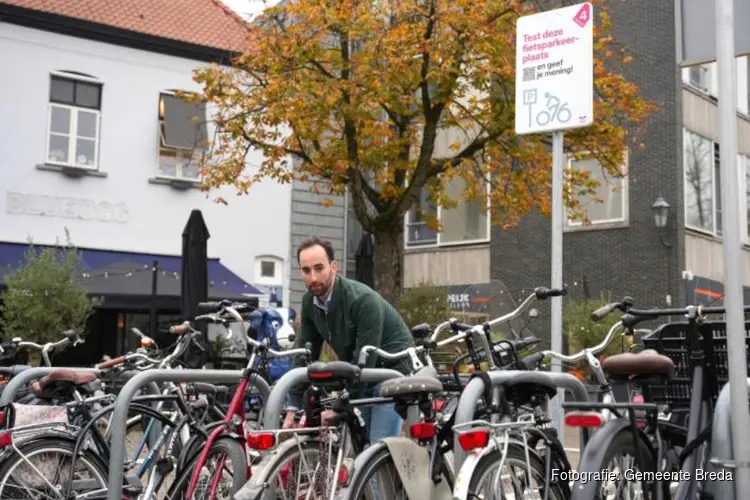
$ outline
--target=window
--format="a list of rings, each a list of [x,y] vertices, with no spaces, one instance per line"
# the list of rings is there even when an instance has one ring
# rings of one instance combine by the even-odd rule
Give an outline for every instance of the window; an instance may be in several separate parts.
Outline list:
[[[581,208],[585,210],[585,222],[579,219],[574,220],[569,216],[566,225],[572,227],[594,226],[604,224],[620,224],[628,222],[627,183],[627,174],[623,177],[615,177],[609,174],[596,159],[592,158],[577,160],[571,158],[568,162],[568,168],[587,172],[590,178],[597,181],[598,185],[593,195],[584,196],[579,199]]]
[[[205,104],[192,104],[176,96],[174,92],[164,92],[160,94],[158,111],[159,125],[159,175],[163,177],[198,180],[200,173],[200,163],[207,137],[206,112]]]
[[[688,228],[712,234],[720,235],[722,230],[720,188],[720,156],[719,145],[711,140],[685,129],[684,134],[685,207],[685,223]]]
[[[272,261],[261,261],[261,277],[274,278],[275,276],[276,263]]]
[[[92,169],[96,169],[98,164],[98,148],[102,87],[102,83],[88,76],[67,72],[56,72],[51,75],[50,84],[48,131],[46,162],[54,165]]]
[[[423,192],[416,205],[405,215],[405,241],[407,247],[413,247],[458,244],[476,243],[489,241],[490,227],[490,221],[487,210],[483,206],[483,200],[462,200],[462,194],[466,189],[466,180],[458,176],[446,188],[446,195],[450,200],[459,202],[457,206],[446,209],[436,206],[427,199],[427,193]],[[438,220],[443,228],[441,232],[434,231],[427,225],[434,219]]]
[[[741,185],[744,185],[744,192],[745,214],[743,224],[744,229],[741,233],[743,236],[743,242],[750,245],[750,156],[739,154],[737,160],[738,162],[737,169],[741,174]],[[742,196],[741,198],[741,205],[742,203]]]
[[[710,77],[708,67],[704,65],[699,65],[688,68],[689,72],[689,79],[688,81],[692,86],[705,92],[708,92],[710,83],[709,79]]]
[[[255,271],[254,273],[255,279],[253,284],[263,287],[281,286],[283,283],[283,267],[284,261],[276,256],[270,255],[262,255],[255,258]]]

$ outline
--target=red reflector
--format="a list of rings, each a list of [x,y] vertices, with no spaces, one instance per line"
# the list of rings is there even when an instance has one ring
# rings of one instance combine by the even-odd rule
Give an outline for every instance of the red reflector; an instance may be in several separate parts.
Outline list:
[[[309,373],[308,377],[311,379],[327,379],[332,377],[334,373],[330,372],[312,372],[314,373]]]
[[[273,448],[275,445],[275,435],[272,433],[251,433],[247,435],[247,443],[250,448],[257,450],[267,450]]]
[[[5,424],[5,413],[2,411],[0,411],[0,426]]]
[[[8,446],[12,444],[13,440],[12,435],[10,431],[8,431],[0,433],[0,449],[3,449]]]
[[[422,423],[413,424],[410,428],[410,436],[415,439],[420,440],[425,440],[432,439],[435,435],[435,424],[433,423],[424,422]]]
[[[644,402],[644,398],[642,394],[635,394],[632,399],[632,402],[635,404],[643,404]]]
[[[603,418],[598,412],[570,412],[565,415],[565,425],[572,427],[585,427],[589,428],[594,427],[601,427],[604,422]]]
[[[480,429],[466,432],[464,433],[460,433],[458,437],[459,443],[463,450],[468,452],[474,449],[482,448],[486,447],[489,441],[489,430]]]
[[[442,399],[437,399],[432,401],[432,408],[434,411],[438,411],[442,410],[445,406],[446,402]]]
[[[349,481],[349,469],[345,466],[347,465],[342,464],[341,468],[339,469],[338,476],[338,482],[340,486],[347,486]]]

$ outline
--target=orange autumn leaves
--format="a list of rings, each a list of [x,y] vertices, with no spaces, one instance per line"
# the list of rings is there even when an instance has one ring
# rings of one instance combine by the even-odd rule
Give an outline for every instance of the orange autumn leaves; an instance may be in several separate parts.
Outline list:
[[[420,190],[427,189],[433,201],[451,207],[457,200],[446,197],[444,186],[459,176],[467,182],[463,197],[478,199],[491,205],[495,222],[507,227],[532,210],[549,213],[550,150],[545,136],[518,137],[514,134],[515,18],[531,12],[533,2],[502,0],[336,0],[294,0],[282,6],[268,9],[248,28],[253,50],[237,58],[232,69],[212,65],[196,72],[195,79],[203,88],[203,98],[218,112],[216,138],[203,170],[206,189],[230,184],[245,194],[257,180],[269,177],[280,181],[324,179],[332,192],[351,191],[357,217],[367,231],[398,227],[405,212],[418,200]],[[595,1],[595,50],[596,124],[565,136],[571,151],[593,154],[611,174],[618,175],[625,151],[638,146],[634,133],[655,107],[640,97],[638,88],[615,71],[633,59],[610,36],[610,22],[602,1]],[[569,205],[576,209],[578,196],[593,193],[595,186],[585,173],[573,171],[564,192]],[[250,149],[260,150],[266,159],[248,172],[244,158]],[[488,196],[485,183],[492,185]]]

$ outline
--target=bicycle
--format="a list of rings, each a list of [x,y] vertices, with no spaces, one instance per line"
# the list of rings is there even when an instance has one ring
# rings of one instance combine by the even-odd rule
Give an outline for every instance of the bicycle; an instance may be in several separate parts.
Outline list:
[[[430,377],[414,375],[407,378],[390,380],[382,383],[381,396],[399,398],[401,407],[416,406],[422,411],[425,421],[410,428],[410,435],[416,442],[408,438],[391,438],[375,443],[356,459],[351,484],[340,492],[341,499],[360,498],[371,483],[372,477],[379,468],[385,465],[395,467],[397,477],[411,498],[423,497],[440,498],[450,493],[458,482],[458,476],[454,484],[452,467],[443,467],[445,454],[453,449],[453,440],[451,435],[455,430],[453,410],[436,422],[429,403],[443,388],[440,382]],[[517,353],[539,342],[537,338],[491,341],[491,326],[517,318],[535,300],[543,300],[549,297],[564,295],[566,290],[548,289],[539,287],[523,301],[520,306],[510,313],[477,326],[460,324],[454,318],[439,325],[428,341],[421,342],[428,352],[451,342],[462,340],[466,341],[468,353],[463,358],[470,357],[477,370],[481,367],[477,356],[484,351],[490,370],[511,367],[518,361]],[[398,464],[396,458],[401,451],[407,449],[410,457],[420,457],[421,462],[428,462],[430,472],[421,483],[414,481],[408,470]],[[484,397],[485,405],[477,410],[477,417],[487,413],[493,421],[502,408],[502,393],[490,390]],[[449,326],[455,335],[440,342],[435,342],[444,326]],[[363,348],[363,354],[370,350],[390,360],[393,355],[374,348]],[[479,349],[474,349],[474,336],[484,346]],[[420,336],[427,337],[427,329],[420,324]],[[454,375],[457,385],[462,385],[454,369]],[[450,472],[441,474],[441,468],[447,468]],[[427,362],[432,364],[428,355]]]
[[[278,352],[268,348],[267,342],[259,342],[245,335],[247,344],[252,351],[246,367],[241,374],[240,380],[223,420],[214,427],[205,442],[200,444],[201,449],[196,449],[199,443],[193,443],[190,448],[193,456],[184,461],[186,465],[169,490],[170,499],[184,488],[186,492],[184,498],[191,499],[202,476],[211,479],[209,487],[211,494],[216,490],[220,474],[216,472],[206,475],[204,470],[210,456],[219,455],[217,470],[224,470],[225,457],[229,457],[233,466],[230,494],[239,490],[247,480],[250,472],[245,445],[250,445],[250,435],[246,437],[244,405],[248,388],[263,375],[255,365],[269,357],[303,356],[309,360],[311,353],[310,346]],[[196,321],[207,320],[226,326],[233,321],[244,322],[239,310],[247,309],[248,305],[235,303],[225,300],[220,302],[199,303],[199,309],[212,312],[196,317]],[[180,327],[185,330],[193,329],[188,321]],[[233,333],[228,329],[227,337],[231,337]]]
[[[643,321],[664,316],[683,316],[688,320],[683,323],[669,323],[642,340],[647,344],[656,343],[657,347],[663,342],[664,327],[684,329],[685,351],[664,350],[679,361],[650,349],[637,354],[625,353],[611,356],[604,361],[602,368],[610,377],[641,386],[646,403],[565,403],[563,407],[575,410],[566,414],[566,423],[571,426],[597,428],[597,432],[582,451],[579,469],[581,477],[596,478],[596,481],[579,481],[574,485],[572,498],[577,500],[601,498],[604,480],[624,478],[624,485],[649,498],[653,496],[658,500],[671,497],[671,484],[664,479],[676,478],[681,480],[673,497],[679,499],[695,498],[702,486],[695,471],[702,468],[706,450],[710,442],[711,420],[714,401],[718,393],[713,331],[717,323],[706,322],[705,314],[724,314],[724,307],[691,306],[679,309],[627,310],[619,322],[630,330]],[[658,403],[657,399],[670,399],[669,385],[678,370],[687,376],[691,387],[686,426],[673,422],[672,408]],[[634,466],[647,474],[627,474],[614,477],[600,478],[593,473],[611,469],[609,463],[621,456],[632,457],[631,464],[621,467],[621,471],[632,470]],[[606,421],[601,417],[605,410],[617,417]],[[638,410],[643,416],[635,415]],[[747,305],[744,312],[750,311]]]

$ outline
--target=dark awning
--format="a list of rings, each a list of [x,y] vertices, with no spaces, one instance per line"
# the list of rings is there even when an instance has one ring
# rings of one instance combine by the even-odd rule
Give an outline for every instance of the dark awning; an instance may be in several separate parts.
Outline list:
[[[102,307],[115,308],[148,308],[150,304],[152,285],[152,266],[154,261],[158,261],[157,302],[159,309],[179,309],[181,266],[181,257],[162,255],[87,249],[78,249],[82,259],[84,272],[81,277],[81,283],[92,295],[102,299]],[[209,299],[249,300],[248,295],[263,295],[262,291],[247,283],[221,263],[218,259],[208,259],[209,292]],[[0,284],[4,283],[3,277],[9,269],[17,268],[24,261],[24,254],[29,248],[27,244],[7,243],[0,243]]]

